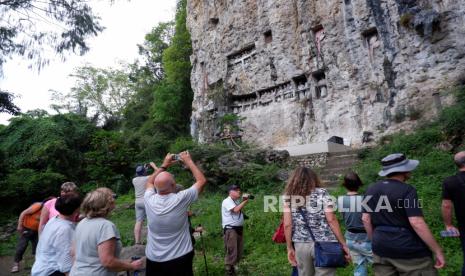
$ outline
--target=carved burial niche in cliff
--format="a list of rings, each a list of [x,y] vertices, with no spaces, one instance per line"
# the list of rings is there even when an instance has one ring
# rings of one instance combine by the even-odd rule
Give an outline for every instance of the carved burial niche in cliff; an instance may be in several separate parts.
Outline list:
[[[315,84],[315,97],[316,99],[320,99],[322,97],[326,97],[327,93],[327,89],[326,76],[324,70],[320,69],[322,70],[318,70],[312,73],[312,76],[314,80]]]
[[[286,82],[281,84],[264,89],[257,91],[257,95],[259,99],[259,105],[262,106],[267,106],[274,102],[279,102],[283,100],[289,99],[294,97],[294,90],[292,85],[291,82]]]
[[[369,58],[370,58],[370,62],[374,62],[375,51],[381,44],[379,38],[379,36],[378,31],[376,27],[372,27],[362,32],[363,41],[365,46],[368,50]]]
[[[254,42],[237,51],[233,52],[228,55],[227,54],[228,64],[229,67],[233,67],[236,65],[240,64],[245,65],[243,64],[247,63],[250,58],[256,55],[256,50]]]
[[[231,100],[232,104],[230,107],[233,113],[237,114],[245,111],[252,110],[258,107],[257,94],[258,93],[253,92],[248,94],[242,95],[235,95],[231,96]]]
[[[309,91],[308,80],[306,76],[305,75],[301,75],[299,76],[293,77],[293,81],[296,89],[296,94],[299,99],[305,98],[309,96]]]
[[[219,22],[219,18],[213,17],[209,19],[209,23],[212,27],[216,27],[217,26]]]
[[[313,27],[312,26],[312,30],[314,35],[315,44],[317,49],[317,56],[320,56],[321,54],[322,41],[324,40],[325,36],[325,31],[322,25],[320,24],[318,24]]]
[[[267,44],[271,43],[273,39],[272,35],[272,31],[271,30],[267,30],[269,31],[264,32],[264,40],[265,44]]]

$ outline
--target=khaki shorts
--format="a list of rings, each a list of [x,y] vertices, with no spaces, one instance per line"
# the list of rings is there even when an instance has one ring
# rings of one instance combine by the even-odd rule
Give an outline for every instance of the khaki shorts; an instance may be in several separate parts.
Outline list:
[[[136,203],[135,206],[136,221],[142,221],[146,220],[146,216],[145,205],[142,201],[142,203]]]
[[[315,258],[314,249],[314,244],[313,240],[308,242],[295,242],[294,244],[296,259],[298,265],[297,267],[299,276],[336,276],[336,268],[332,268],[314,267],[314,256]]]
[[[432,257],[427,257],[407,259],[397,259],[382,257],[374,255],[373,262],[373,268],[375,275],[386,276],[394,275],[405,276],[434,276],[439,275],[437,271],[434,267],[434,261]]]

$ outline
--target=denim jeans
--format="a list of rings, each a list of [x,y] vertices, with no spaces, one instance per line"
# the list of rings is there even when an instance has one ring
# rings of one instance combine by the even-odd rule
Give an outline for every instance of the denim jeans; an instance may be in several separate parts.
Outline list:
[[[359,235],[361,234],[346,233],[346,240],[348,248],[349,248],[352,261],[355,265],[354,276],[364,276],[368,275],[367,268],[369,264],[373,263],[373,255],[371,246],[371,242],[366,238],[366,234]]]
[[[462,247],[463,259],[464,259],[463,261],[462,272],[462,276],[465,276],[465,235],[465,229],[460,229],[460,238]]]

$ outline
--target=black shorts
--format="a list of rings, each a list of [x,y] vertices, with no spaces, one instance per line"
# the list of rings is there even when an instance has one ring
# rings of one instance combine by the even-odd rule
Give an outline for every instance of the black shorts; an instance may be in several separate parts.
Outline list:
[[[187,254],[172,260],[164,262],[158,262],[152,261],[147,258],[146,262],[146,275],[149,276],[193,276],[192,264],[193,264],[194,251],[192,251]]]

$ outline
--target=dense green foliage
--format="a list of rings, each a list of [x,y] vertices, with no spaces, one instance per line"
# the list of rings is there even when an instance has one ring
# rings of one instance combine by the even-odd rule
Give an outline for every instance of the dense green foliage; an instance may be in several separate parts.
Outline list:
[[[157,26],[146,36],[146,40],[143,45],[139,46],[141,54],[145,57],[146,66],[136,67],[131,76],[138,80],[134,95],[129,101],[124,111],[123,128],[127,143],[136,149],[136,160],[147,161],[165,155],[169,146],[180,136],[188,136],[193,93],[190,84],[190,63],[191,47],[190,36],[186,27],[186,0],[178,2],[175,22],[162,23]]]
[[[190,56],[192,52],[190,36],[186,24],[186,0],[178,1],[175,23],[175,32],[170,45],[163,53],[163,65],[165,72],[165,78],[162,84],[155,90],[154,101],[152,108],[153,120],[154,126],[161,132],[165,134],[170,141],[174,141],[176,136],[188,134],[193,94],[190,84],[190,73],[191,67],[190,60]]]
[[[2,177],[0,181],[0,200],[7,206],[17,211],[35,201],[40,201],[51,195],[56,195],[62,182],[67,181],[72,181],[89,188],[103,185],[111,187],[119,191],[127,191],[130,185],[129,180],[131,173],[133,151],[123,141],[121,133],[100,130],[84,117],[73,114],[55,115],[51,116],[42,111],[37,111],[19,117],[15,117],[8,126],[0,130],[0,145],[3,157],[0,164]]]
[[[135,164],[163,158],[176,137],[187,137],[191,112],[192,92],[190,85],[190,63],[189,58],[191,53],[190,36],[186,28],[186,0],[178,2],[175,22],[160,23],[146,37],[146,41],[139,46],[141,55],[146,60],[144,65],[136,63],[121,69],[103,69],[86,66],[75,69],[76,84],[68,94],[56,93],[53,107],[60,114],[51,116],[44,111],[38,110],[13,118],[9,126],[0,128],[1,163],[0,199],[8,203],[15,203],[21,198],[21,203],[8,205],[17,211],[34,201],[57,193],[60,184],[64,181],[73,181],[78,183],[84,192],[98,186],[108,186],[120,193],[127,192],[131,186],[130,181]]]

